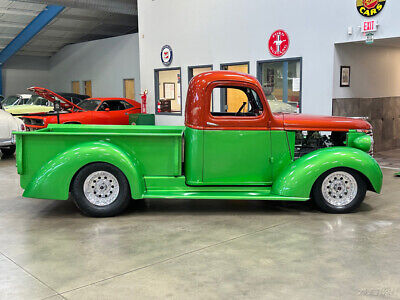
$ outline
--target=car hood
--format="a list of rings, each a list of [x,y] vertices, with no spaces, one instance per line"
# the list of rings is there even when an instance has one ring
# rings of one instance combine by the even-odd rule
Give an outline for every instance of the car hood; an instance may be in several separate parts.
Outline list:
[[[27,89],[31,91],[43,98],[53,103],[57,100],[61,101],[60,102],[61,107],[65,110],[75,109],[76,110],[84,110],[68,100],[54,92],[48,89],[40,87],[32,87]]]
[[[337,117],[300,114],[279,113],[274,115],[277,119],[281,120],[284,130],[294,130],[317,131],[347,131],[351,129],[367,130],[371,130],[372,128],[371,124],[363,119],[359,118]]]

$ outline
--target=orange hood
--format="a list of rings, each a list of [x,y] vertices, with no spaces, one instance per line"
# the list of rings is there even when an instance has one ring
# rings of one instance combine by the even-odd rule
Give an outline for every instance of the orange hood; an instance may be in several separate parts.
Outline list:
[[[288,114],[274,114],[274,117],[282,121],[284,130],[293,130],[316,131],[347,131],[351,129],[367,130],[371,130],[372,128],[371,124],[366,121],[362,119],[357,118],[337,117],[321,116],[301,114]]]

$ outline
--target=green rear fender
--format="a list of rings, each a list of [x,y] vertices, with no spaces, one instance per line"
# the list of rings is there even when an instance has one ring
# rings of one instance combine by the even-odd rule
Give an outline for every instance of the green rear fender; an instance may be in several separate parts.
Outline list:
[[[83,167],[88,164],[98,162],[108,163],[117,167],[123,172],[129,181],[132,197],[138,199],[143,197],[145,187],[142,169],[139,162],[133,157],[116,146],[106,142],[89,142],[74,146],[66,151],[57,155],[52,159],[37,172],[25,190],[24,197],[64,200],[68,199],[70,184],[75,174]]]
[[[318,177],[328,170],[339,167],[344,167],[353,169],[364,175],[370,182],[369,188],[376,192],[380,193],[382,185],[382,173],[378,164],[373,158],[363,151],[349,147],[332,147],[318,150],[310,153],[295,161],[278,175],[272,187],[272,191],[274,194],[291,197],[309,197],[313,186]]]

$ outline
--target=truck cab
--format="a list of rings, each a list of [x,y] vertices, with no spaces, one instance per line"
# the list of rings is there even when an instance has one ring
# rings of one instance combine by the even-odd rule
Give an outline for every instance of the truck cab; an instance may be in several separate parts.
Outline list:
[[[190,82],[186,102],[185,126],[112,126],[90,125],[52,125],[38,132],[17,133],[17,165],[25,197],[66,200],[71,197],[83,213],[92,216],[113,216],[123,211],[130,199],[156,198],[175,199],[230,199],[307,201],[311,199],[324,211],[334,213],[345,213],[354,210],[364,200],[367,189],[379,193],[382,185],[382,173],[377,163],[371,155],[372,147],[371,125],[363,119],[272,113],[259,81],[250,75],[227,71],[210,71],[194,77]],[[40,145],[46,141],[47,153],[40,152]]]

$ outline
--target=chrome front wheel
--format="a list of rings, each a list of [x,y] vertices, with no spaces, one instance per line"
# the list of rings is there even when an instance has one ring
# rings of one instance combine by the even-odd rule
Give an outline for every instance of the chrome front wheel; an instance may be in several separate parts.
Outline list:
[[[365,198],[367,186],[365,180],[357,171],[346,168],[335,168],[323,173],[317,180],[314,185],[312,193],[313,198],[318,207],[325,212],[334,213],[347,213],[358,207]]]
[[[357,182],[355,178],[349,173],[342,171],[338,171],[330,174],[325,178],[322,184],[322,193],[326,201],[332,205],[336,207],[341,207],[347,205],[353,201],[357,194],[358,188]]]

